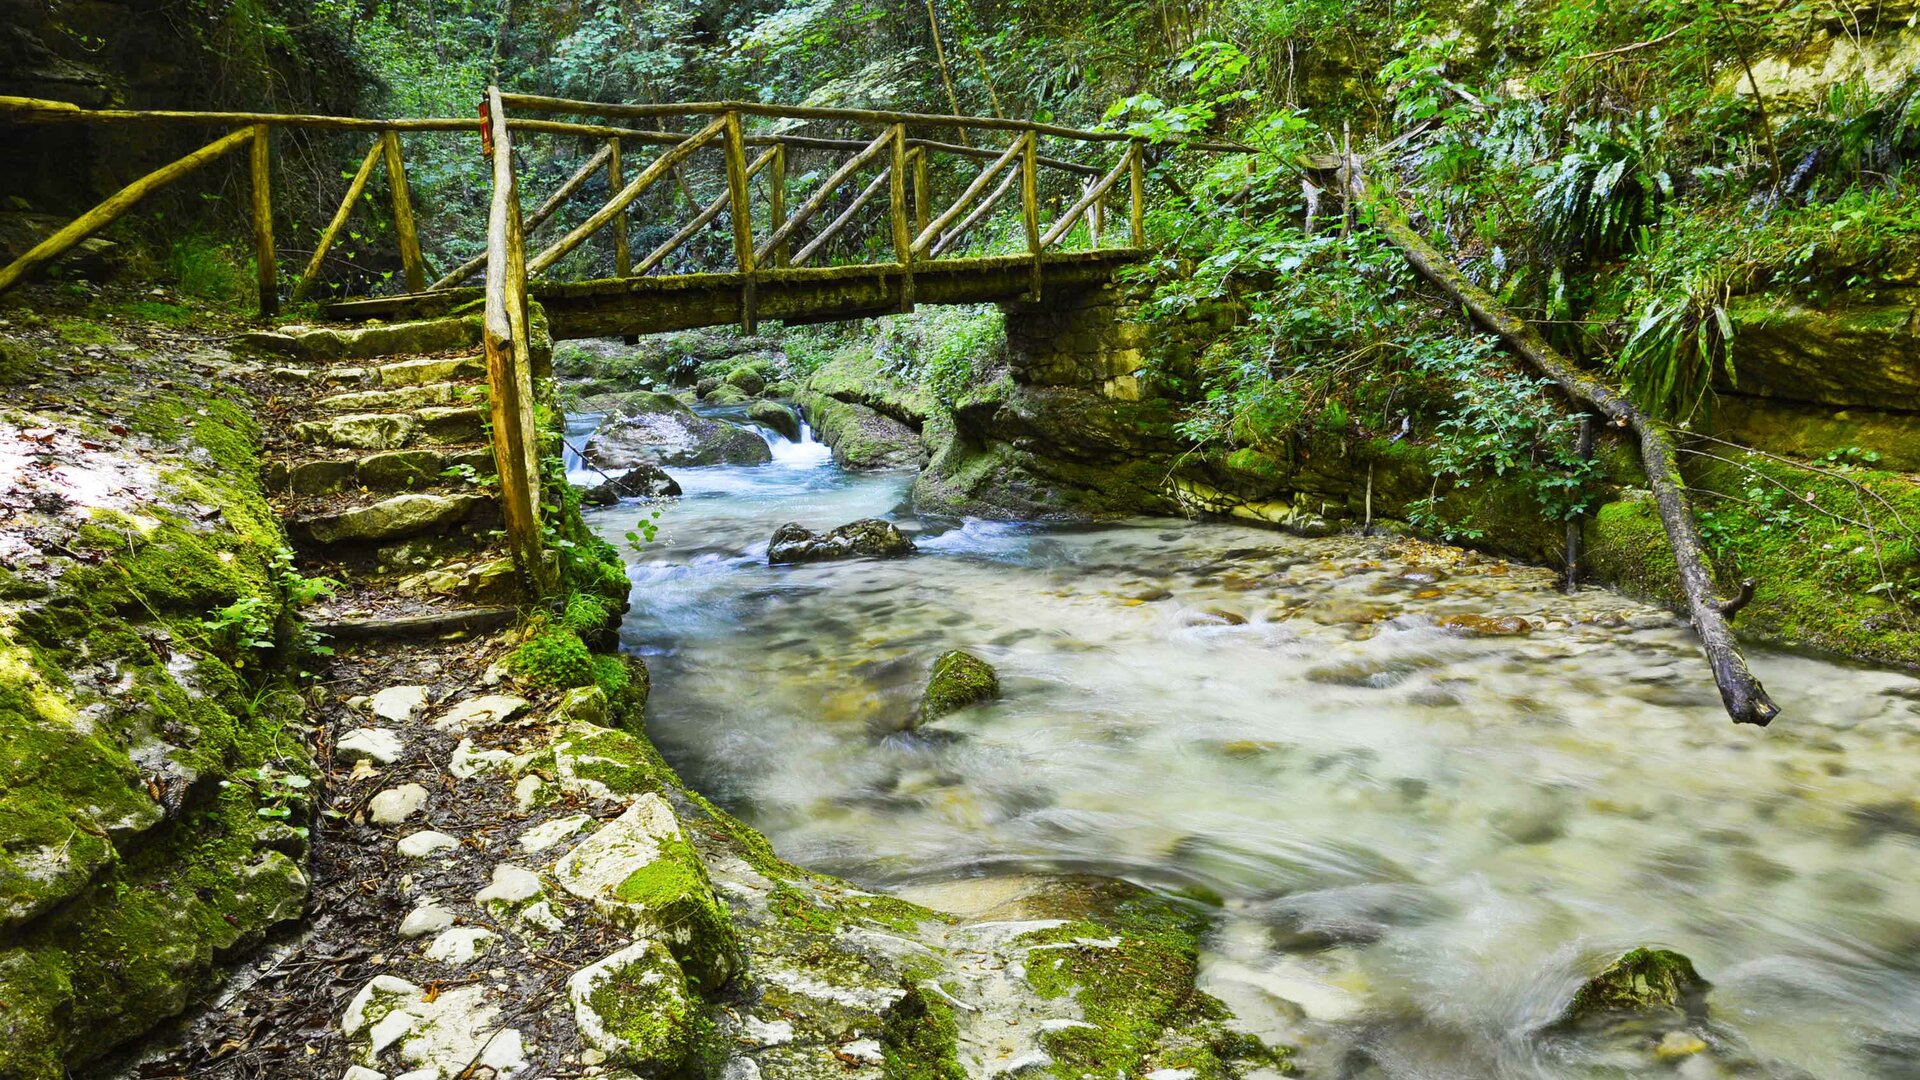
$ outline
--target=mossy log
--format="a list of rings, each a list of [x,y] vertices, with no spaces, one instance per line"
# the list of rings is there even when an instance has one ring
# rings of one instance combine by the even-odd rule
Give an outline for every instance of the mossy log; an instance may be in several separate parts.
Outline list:
[[[1550,346],[1528,322],[1503,308],[1491,295],[1476,285],[1412,228],[1390,195],[1368,192],[1356,166],[1349,170],[1348,184],[1355,197],[1372,202],[1375,224],[1417,271],[1463,305],[1474,320],[1503,339],[1515,351],[1572,397],[1609,419],[1616,427],[1631,428],[1637,436],[1644,470],[1675,559],[1693,623],[1709,660],[1724,706],[1734,722],[1765,726],[1780,712],[1748,666],[1728,622],[1741,603],[1719,595],[1676,461],[1676,453],[1669,427],[1642,411],[1611,386],[1584,372]]]

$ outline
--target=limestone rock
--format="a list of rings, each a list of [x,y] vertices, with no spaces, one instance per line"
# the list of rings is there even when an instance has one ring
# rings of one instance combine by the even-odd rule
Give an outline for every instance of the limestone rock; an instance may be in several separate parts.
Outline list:
[[[801,439],[801,420],[791,407],[777,402],[763,400],[754,402],[747,410],[747,416],[753,422],[776,432],[790,441],[797,442]]]
[[[929,453],[919,433],[902,421],[865,405],[819,394],[807,394],[801,400],[817,437],[831,449],[836,463],[847,469],[866,470],[922,467],[928,463]]]
[[[617,504],[622,498],[659,498],[679,496],[682,492],[680,485],[662,469],[649,462],[642,462],[633,466],[621,475],[610,478],[583,490],[582,499],[587,506],[608,506]]]
[[[521,867],[503,864],[495,867],[490,884],[474,897],[476,903],[498,921],[526,923],[536,928],[549,931],[561,929],[565,925],[546,897],[545,888],[536,874]]]
[[[401,938],[409,940],[437,933],[454,925],[454,916],[445,909],[430,901],[417,907],[404,918],[397,932]]]
[[[567,983],[578,1031],[585,1042],[643,1076],[682,1076],[694,1069],[713,1032],[697,998],[671,952],[658,940],[642,940],[576,972]]]
[[[921,703],[921,721],[931,721],[964,708],[991,701],[1000,694],[997,673],[987,662],[965,651],[953,650],[942,655],[935,662],[930,680]]]
[[[771,450],[757,432],[729,423],[700,416],[672,397],[655,394],[638,403],[640,410],[603,425],[586,446],[584,455],[589,464],[606,469],[627,468],[646,463],[658,466],[755,465],[771,461]]]
[[[459,927],[444,930],[425,948],[426,959],[458,966],[466,964],[486,954],[499,939],[498,935],[485,929],[476,927]]]
[[[795,523],[782,524],[774,533],[769,543],[768,562],[775,565],[824,561],[857,557],[898,557],[914,552],[914,543],[891,523],[875,519],[861,519],[822,533],[814,533]]]
[[[382,791],[370,800],[367,810],[369,822],[382,825],[402,823],[420,812],[424,808],[429,793],[422,785],[409,783]]]
[[[370,505],[336,514],[321,514],[297,520],[289,524],[319,543],[328,544],[354,541],[375,542],[446,531],[466,520],[475,510],[489,502],[488,497],[471,494],[441,495],[413,493],[395,496]]]
[[[459,841],[451,835],[432,830],[424,830],[404,837],[397,844],[397,852],[406,858],[423,859],[440,852],[454,849],[459,846]]]
[[[364,359],[410,353],[445,352],[479,345],[482,321],[479,316],[460,316],[346,328],[288,325],[275,332],[259,332],[243,335],[242,339],[258,347],[314,360]]]
[[[346,415],[296,424],[294,430],[297,438],[321,445],[352,449],[375,451],[393,450],[405,446],[418,433],[420,425],[413,417],[404,414],[372,413]]]
[[[422,686],[395,686],[376,692],[368,701],[368,708],[376,718],[402,723],[409,721],[413,715],[426,705],[428,697],[427,689]]]
[[[529,702],[524,698],[512,695],[490,694],[467,699],[459,703],[432,721],[433,726],[440,730],[460,735],[476,726],[485,727],[501,723],[519,714],[529,707]]]
[[[383,728],[358,728],[341,737],[335,746],[335,759],[345,762],[370,760],[377,764],[391,764],[404,754],[404,743],[396,732]]]
[[[728,908],[716,896],[702,860],[686,839],[669,805],[654,793],[640,795],[625,813],[576,846],[554,869],[554,877],[564,891],[592,903],[602,915],[632,934],[653,934],[666,942],[688,977],[703,993],[724,984],[739,966],[739,947]]]
[[[466,779],[505,771],[512,756],[507,750],[476,750],[470,739],[463,738],[453,751],[448,771],[457,778]]]
[[[582,814],[558,818],[532,827],[524,831],[518,839],[519,846],[528,853],[538,852],[554,846],[591,827],[594,819]]]
[[[444,1077],[475,1068],[488,1070],[499,1080],[509,1080],[527,1070],[523,1041],[517,1029],[498,1027],[499,1007],[487,1001],[488,989],[475,984],[433,994],[397,977],[384,975],[373,978],[352,1000],[342,1018],[341,1029],[363,1064],[374,1062],[387,1048],[397,1046],[402,1061]]]
[[[1571,1023],[1596,1015],[1621,1012],[1639,1013],[1668,1008],[1681,1008],[1691,1012],[1698,1011],[1711,984],[1701,977],[1687,957],[1669,950],[1637,948],[1624,954],[1582,985],[1560,1017],[1560,1023]]]

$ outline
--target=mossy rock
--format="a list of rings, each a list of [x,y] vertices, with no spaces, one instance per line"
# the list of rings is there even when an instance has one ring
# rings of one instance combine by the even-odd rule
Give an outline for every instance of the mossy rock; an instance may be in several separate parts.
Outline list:
[[[996,670],[985,661],[965,651],[953,650],[942,655],[935,661],[930,679],[921,703],[921,721],[929,722],[965,708],[989,702],[998,697],[1000,688]]]
[[[720,406],[740,405],[753,400],[753,395],[742,388],[732,383],[723,383],[701,396],[703,402],[709,405]]]
[[[800,403],[818,439],[832,450],[835,462],[844,468],[858,470],[918,468],[928,464],[929,452],[919,433],[902,421],[865,405],[815,393],[802,393]]]
[[[1560,1024],[1575,1023],[1588,1018],[1611,1013],[1641,1013],[1678,1007],[1691,1013],[1703,1011],[1703,997],[1711,984],[1701,977],[1688,957],[1665,949],[1636,948],[1622,955],[1581,986],[1559,1019]]]
[[[575,973],[567,982],[578,1032],[586,1043],[642,1076],[663,1080],[694,1080],[705,1077],[721,1051],[715,1040],[716,1029],[669,949],[658,940],[643,940]]]
[[[776,432],[790,441],[797,442],[801,439],[801,420],[791,407],[777,402],[761,400],[753,403],[748,409],[747,416],[751,421]]]

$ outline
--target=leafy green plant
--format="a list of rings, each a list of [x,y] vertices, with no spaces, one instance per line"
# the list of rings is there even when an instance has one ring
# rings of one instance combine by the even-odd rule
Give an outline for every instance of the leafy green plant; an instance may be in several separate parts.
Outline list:
[[[1656,108],[1624,122],[1581,122],[1573,127],[1573,147],[1556,160],[1534,170],[1539,186],[1533,199],[1534,217],[1542,238],[1563,264],[1605,257],[1629,249],[1638,231],[1658,220],[1663,206],[1674,193],[1674,184],[1663,160],[1666,120]]]

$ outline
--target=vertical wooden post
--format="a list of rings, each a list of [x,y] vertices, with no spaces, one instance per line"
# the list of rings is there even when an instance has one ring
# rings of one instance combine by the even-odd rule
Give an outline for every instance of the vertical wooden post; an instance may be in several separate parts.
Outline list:
[[[1100,246],[1100,242],[1105,226],[1107,195],[1104,193],[1095,199],[1089,209],[1090,247],[1097,250]]]
[[[629,242],[627,215],[624,211],[613,219],[612,226],[614,249],[615,277],[625,278],[631,275],[631,254]],[[610,192],[619,192],[624,186],[622,175],[621,144],[619,136],[608,139],[609,154],[607,168]]]
[[[741,322],[743,331],[752,334],[758,325],[755,313],[756,298],[755,257],[750,218],[750,195],[742,129],[739,113],[729,110],[724,117],[726,169],[738,269],[746,278],[742,299]]]
[[[1131,245],[1138,250],[1147,247],[1144,224],[1144,143],[1136,141],[1131,145],[1129,164],[1131,202],[1130,207]]]
[[[547,559],[540,521],[539,444],[534,414],[523,229],[512,162],[509,130],[497,87],[490,87],[487,116],[493,153],[491,168],[493,192],[489,210],[483,342],[488,366],[490,420],[504,522],[514,560],[533,600],[543,599],[557,588],[557,574]]]
[[[416,293],[425,291],[427,276],[418,241],[418,236],[409,193],[398,132],[390,128],[383,133],[383,150],[390,188],[395,226],[408,292]]]
[[[273,231],[270,179],[270,146],[268,125],[262,124],[253,126],[250,153],[252,224],[257,270],[260,316],[270,317],[278,313],[277,269]]]
[[[777,231],[786,219],[786,198],[787,168],[785,143],[777,143],[774,148],[774,156],[768,164],[769,196],[769,232]],[[790,262],[790,246],[784,238],[775,248],[772,255],[775,268],[786,268]]]
[[[929,220],[929,208],[930,198],[928,150],[924,147],[914,149],[913,173],[914,235],[918,236],[925,231]]]
[[[912,311],[914,303],[913,257],[912,246],[913,236],[908,226],[906,127],[903,123],[896,123],[893,127],[889,176],[891,204],[889,218],[896,255],[902,274],[900,308],[902,312]]]
[[[1033,131],[1025,133],[1020,167],[1024,225],[1032,262],[1029,300],[1037,302],[1041,298],[1042,282],[1042,255],[1037,196],[1037,138]]]

